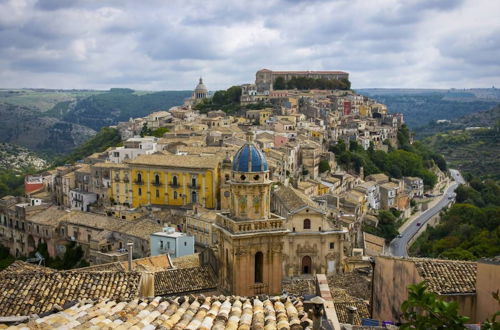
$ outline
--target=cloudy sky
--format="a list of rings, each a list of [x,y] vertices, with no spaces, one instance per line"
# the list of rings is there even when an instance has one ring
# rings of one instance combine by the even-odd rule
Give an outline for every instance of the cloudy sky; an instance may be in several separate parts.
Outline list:
[[[211,90],[253,81],[257,70],[262,68],[286,70],[348,70],[354,88],[373,87],[440,88],[484,87],[500,86],[500,0],[339,0],[335,1],[253,0],[226,1],[148,0],[0,0],[0,87],[91,88],[127,87],[146,90],[192,89],[201,75]]]

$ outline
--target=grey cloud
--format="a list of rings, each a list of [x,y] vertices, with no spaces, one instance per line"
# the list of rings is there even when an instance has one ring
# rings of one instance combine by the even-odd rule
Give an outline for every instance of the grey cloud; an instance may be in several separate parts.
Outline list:
[[[399,84],[403,87],[443,86],[470,77],[471,82],[493,81],[499,86],[500,26],[492,27],[490,33],[483,33],[484,29],[468,28],[468,39],[464,39],[464,31],[459,20],[447,20],[447,31],[440,31],[440,18],[446,18],[478,1],[483,1],[482,17],[471,17],[481,28],[481,18],[496,15],[487,0],[424,0],[397,1],[325,0],[309,1],[275,0],[238,1],[148,0],[140,2],[133,0],[40,0],[16,13],[15,20],[0,11],[0,71],[17,76],[16,83],[29,87],[32,75],[40,82],[45,76],[48,86],[66,88],[100,86],[129,86],[158,89],[191,89],[199,75],[203,75],[210,89],[225,88],[232,84],[253,81],[256,70],[265,67],[272,69],[338,69],[350,71],[353,87],[381,87]],[[0,87],[9,87],[9,81],[0,81]],[[67,85],[73,81],[77,86]]]

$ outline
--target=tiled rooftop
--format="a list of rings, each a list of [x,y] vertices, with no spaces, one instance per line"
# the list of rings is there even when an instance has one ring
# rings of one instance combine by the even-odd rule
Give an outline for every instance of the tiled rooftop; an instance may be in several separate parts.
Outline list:
[[[114,299],[119,300],[135,298],[138,294],[139,290],[140,274],[133,272],[129,273],[117,272],[102,272],[98,273],[65,271],[61,272],[46,273],[38,272],[10,273],[0,272],[0,316],[13,316],[37,314],[48,312],[59,306],[78,299]]]
[[[112,231],[123,233],[143,239],[149,239],[150,234],[152,233],[161,231],[163,227],[155,222],[145,218],[144,219],[124,220],[85,212],[73,211],[71,213],[67,213],[67,215],[64,219],[64,221],[69,223]]]
[[[318,205],[307,196],[301,192],[291,187],[287,187],[283,186],[278,190],[273,193],[274,197],[279,199],[286,209],[290,212],[297,209],[307,206],[315,208],[318,208]]]
[[[161,166],[172,167],[189,168],[212,169],[217,167],[221,159],[221,156],[215,156],[211,155],[207,156],[189,155],[171,155],[163,153],[161,154],[141,155],[134,159],[127,162],[127,163],[137,165]]]
[[[305,329],[312,328],[312,322],[305,313],[302,301],[298,299],[271,297],[267,299],[219,296],[213,297],[195,296],[166,299],[158,297],[151,300],[141,301],[137,299],[128,301],[104,300],[94,303],[87,301],[82,301],[60,312],[36,319],[24,324],[20,324],[10,329],[47,329],[56,328],[101,329],[106,328],[129,329]],[[0,329],[7,327],[0,325]]]
[[[150,272],[163,271],[172,267],[167,256],[165,255],[160,255],[156,256],[153,256],[142,258],[132,260],[132,270],[141,272],[144,271]],[[98,271],[128,271],[128,261],[123,261],[121,262],[116,262],[97,265],[76,269],[73,271],[80,271],[78,272],[87,271],[93,272]]]
[[[196,254],[192,254],[180,257],[174,258],[172,260],[173,266],[177,268],[189,268],[196,267],[200,266],[199,253],[194,253]]]
[[[2,271],[2,274],[20,273],[29,272],[36,272],[51,273],[55,271],[53,269],[42,266],[36,265],[26,262],[18,260],[17,260]]]
[[[475,262],[448,260],[426,259],[413,259],[419,275],[426,281],[430,290],[436,293],[441,294],[474,293],[476,292],[475,285],[477,273],[477,265]]]
[[[360,300],[357,301],[341,302],[334,302],[335,308],[339,322],[347,324],[349,320],[349,307],[355,307],[356,311],[354,315],[353,325],[361,325],[361,318],[370,318],[370,314],[368,309],[368,305],[364,302]]]
[[[155,295],[160,295],[164,296],[169,295],[175,295],[198,291],[206,291],[215,290],[217,287],[217,283],[215,275],[209,266],[203,266],[199,267],[185,268],[173,269],[154,273],[154,281]]]
[[[68,213],[66,211],[58,209],[56,206],[52,206],[44,210],[33,215],[27,216],[27,220],[32,222],[44,225],[50,225],[57,226],[63,219]]]

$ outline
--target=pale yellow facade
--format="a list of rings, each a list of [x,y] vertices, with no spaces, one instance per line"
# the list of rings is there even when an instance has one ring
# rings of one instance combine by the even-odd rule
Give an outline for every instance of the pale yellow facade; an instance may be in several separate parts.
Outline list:
[[[183,206],[198,203],[204,207],[213,209],[218,206],[219,196],[220,156],[202,156],[159,154],[142,155],[124,165],[120,168],[112,168],[112,182],[110,192],[110,197],[115,203],[128,205],[134,208],[149,205],[160,205]]]

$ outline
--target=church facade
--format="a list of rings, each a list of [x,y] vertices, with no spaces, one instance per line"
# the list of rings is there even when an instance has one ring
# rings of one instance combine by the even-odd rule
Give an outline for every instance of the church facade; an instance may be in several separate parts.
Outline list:
[[[230,212],[222,212],[217,215],[215,226],[216,240],[216,247],[218,259],[220,288],[237,295],[251,296],[261,294],[275,294],[281,292],[283,252],[283,239],[288,231],[285,227],[283,218],[270,212],[270,191],[272,182],[269,177],[269,171],[265,156],[255,145],[252,141],[252,132],[247,134],[247,142],[234,156],[229,183],[229,189],[225,195],[230,205]]]
[[[321,273],[335,273],[340,271],[344,252],[343,245],[347,231],[334,226],[325,211],[304,195],[290,187],[282,187],[275,192],[271,192],[272,182],[270,178],[266,157],[253,142],[253,132],[247,132],[247,143],[235,154],[232,163],[228,157],[224,160],[221,171],[221,198],[222,212],[218,213],[214,226],[215,241],[213,247],[217,256],[219,285],[222,290],[232,294],[250,296],[262,294],[281,294],[281,281],[288,277]]]

